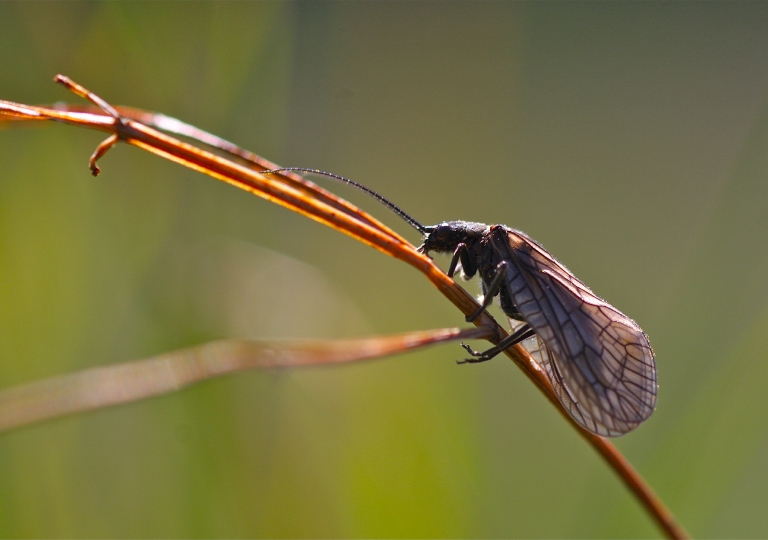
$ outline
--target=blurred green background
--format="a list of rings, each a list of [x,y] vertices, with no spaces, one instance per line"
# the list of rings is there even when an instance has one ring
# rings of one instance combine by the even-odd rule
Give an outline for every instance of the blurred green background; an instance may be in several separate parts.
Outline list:
[[[461,219],[508,224],[538,239],[594,290],[642,324],[656,349],[660,384],[657,413],[641,428],[616,442],[695,537],[763,537],[768,535],[768,62],[768,3],[556,3],[4,2],[0,4],[0,98],[29,103],[82,102],[51,82],[63,72],[113,102],[163,112],[212,131],[280,164],[321,168],[351,177],[385,194],[424,223]],[[653,537],[659,533],[609,469],[514,367],[503,359],[476,366],[456,366],[463,353],[456,344],[350,367],[242,374],[136,404],[60,420],[0,435],[0,537]],[[151,355],[223,337],[341,338],[464,325],[462,316],[416,271],[327,228],[228,186],[125,145],[102,159],[102,177],[90,177],[86,159],[103,136],[71,126],[0,130],[0,387]],[[417,243],[418,235],[374,202],[332,183],[329,187],[379,216]]]

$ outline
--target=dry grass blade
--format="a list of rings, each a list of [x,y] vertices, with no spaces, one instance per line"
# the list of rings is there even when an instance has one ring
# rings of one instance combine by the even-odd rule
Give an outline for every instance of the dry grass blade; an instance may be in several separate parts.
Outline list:
[[[30,106],[0,101],[0,113],[16,119],[38,120],[42,118],[94,128],[111,133],[91,157],[92,172],[97,173],[96,160],[118,141],[125,142],[202,172],[316,220],[417,268],[455,305],[466,315],[472,315],[479,306],[473,297],[458,285],[428,258],[419,252],[408,242],[372,217],[339,198],[305,180],[282,174],[274,178],[259,174],[259,170],[274,168],[272,163],[240,149],[228,147],[226,143],[219,148],[248,161],[247,167],[175,139],[131,118],[142,119],[142,114],[148,114],[157,127],[163,127],[161,116],[125,108],[115,108],[62,75],[55,79],[102,109],[102,114]],[[649,486],[610,442],[581,428],[560,404],[549,380],[525,349],[518,345],[504,351],[578,432],[593,446],[620,477],[669,538],[688,538],[687,534]],[[486,311],[473,322],[478,326],[488,328],[491,342],[496,344],[507,334]],[[198,131],[200,141],[219,147],[214,136]],[[186,131],[187,136],[196,136]]]
[[[327,365],[367,360],[405,352],[435,344],[464,339],[484,339],[492,333],[490,329],[474,328],[461,330],[455,328],[415,332],[391,336],[352,340],[292,342],[286,341],[271,342],[267,341],[223,340],[160,355],[151,358],[84,370],[77,373],[55,377],[0,391],[0,432],[59,417],[131,402],[175,391],[206,380],[244,370]]]

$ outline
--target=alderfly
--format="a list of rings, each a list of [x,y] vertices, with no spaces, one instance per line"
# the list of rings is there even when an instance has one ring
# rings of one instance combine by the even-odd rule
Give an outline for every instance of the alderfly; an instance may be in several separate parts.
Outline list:
[[[483,300],[481,308],[466,320],[472,321],[490,305],[494,297],[499,296],[501,308],[515,326],[514,331],[497,345],[483,352],[478,352],[463,344],[472,357],[459,363],[477,363],[489,360],[507,348],[521,342],[546,372],[561,403],[575,421],[584,428],[599,435],[613,437],[622,435],[634,429],[651,415],[655,408],[657,387],[654,354],[647,336],[634,321],[596,295],[538,243],[522,232],[504,226],[451,220],[434,226],[423,226],[391,202],[363,185],[337,175],[313,169],[291,167],[262,172],[267,173],[289,170],[324,175],[354,186],[379,200],[425,236],[419,251],[453,254],[447,273],[452,278],[460,262],[462,278],[469,279],[478,274],[482,282]]]

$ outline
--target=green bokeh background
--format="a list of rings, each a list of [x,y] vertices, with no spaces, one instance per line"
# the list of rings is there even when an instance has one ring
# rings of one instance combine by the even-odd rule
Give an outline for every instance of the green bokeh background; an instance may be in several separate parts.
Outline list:
[[[656,349],[660,384],[658,410],[644,426],[616,442],[694,536],[765,537],[768,529],[768,3],[320,3],[2,2],[0,6],[0,98],[30,103],[80,102],[50,81],[62,72],[113,102],[164,112],[221,135],[280,164],[321,168],[354,178],[380,191],[426,224],[452,218],[506,224],[531,233],[599,294],[641,323]],[[455,366],[463,351],[456,344],[350,367],[241,374],[144,402],[60,420],[0,435],[0,537],[653,537],[658,532],[613,474],[510,362],[501,359],[478,366]],[[212,179],[123,145],[102,160],[102,177],[90,177],[86,160],[102,135],[70,126],[0,130],[0,387],[137,358],[224,337],[342,338],[462,325],[462,316],[416,271],[336,232]],[[339,185],[329,186],[417,240],[417,235],[378,205]]]

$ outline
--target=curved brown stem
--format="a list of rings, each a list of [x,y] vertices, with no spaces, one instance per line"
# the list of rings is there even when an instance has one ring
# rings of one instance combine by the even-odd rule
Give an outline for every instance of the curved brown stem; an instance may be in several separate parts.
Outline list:
[[[465,329],[450,328],[407,333],[389,336],[347,340],[321,341],[279,341],[223,340],[158,355],[151,358],[98,367],[37,381],[0,391],[0,432],[9,430],[60,417],[132,402],[180,390],[196,383],[245,370],[328,365],[374,359],[459,339],[481,339],[488,336],[487,330],[475,328]]]
[[[467,316],[472,315],[479,306],[472,296],[459,286],[428,258],[396,233],[361,210],[310,182],[290,174],[280,174],[275,177],[261,175],[258,171],[280,167],[227,143],[222,149],[249,162],[244,166],[176,139],[133,119],[152,113],[123,108],[116,109],[75,83],[70,83],[70,88],[98,105],[106,114],[35,107],[0,101],[0,113],[19,119],[47,119],[86,126],[108,132],[120,140],[204,173],[295,211],[346,234],[387,254],[408,263],[424,274],[436,288]],[[523,347],[518,345],[504,351],[578,432],[605,460],[618,475],[668,538],[688,538],[686,532],[650,487],[634,469],[613,444],[601,437],[586,431],[573,421],[558,400],[548,378]],[[496,344],[507,334],[486,311],[473,322],[477,326],[485,326],[495,330],[489,341]],[[111,136],[98,149],[114,142]],[[96,160],[105,153],[96,149]],[[214,139],[202,141],[210,145]]]

